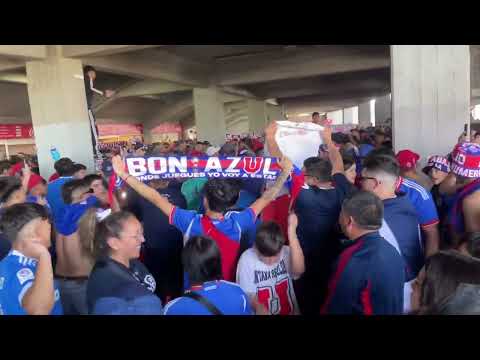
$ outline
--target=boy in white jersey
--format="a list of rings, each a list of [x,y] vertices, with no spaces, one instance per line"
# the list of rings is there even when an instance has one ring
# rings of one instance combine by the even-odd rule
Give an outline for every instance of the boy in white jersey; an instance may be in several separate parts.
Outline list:
[[[262,224],[257,233],[254,247],[244,252],[240,258],[237,269],[237,282],[240,286],[250,297],[252,304],[258,314],[258,307],[263,307],[266,312],[273,315],[295,315],[300,313],[294,291],[292,279],[298,279],[303,273],[305,269],[304,258],[296,233],[298,222],[296,215],[292,213],[289,217],[288,232],[289,246],[285,246],[285,239],[278,224],[271,222]]]

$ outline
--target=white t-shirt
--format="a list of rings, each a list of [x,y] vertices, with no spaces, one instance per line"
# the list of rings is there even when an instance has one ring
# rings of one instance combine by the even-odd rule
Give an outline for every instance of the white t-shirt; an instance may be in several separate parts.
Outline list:
[[[268,265],[262,262],[258,257],[256,251],[252,248],[245,251],[240,258],[237,269],[236,281],[245,292],[250,295],[256,295],[259,302],[269,310],[272,315],[294,315],[299,314],[299,310],[298,305],[294,291],[290,267],[290,248],[284,245],[278,262],[272,265]]]

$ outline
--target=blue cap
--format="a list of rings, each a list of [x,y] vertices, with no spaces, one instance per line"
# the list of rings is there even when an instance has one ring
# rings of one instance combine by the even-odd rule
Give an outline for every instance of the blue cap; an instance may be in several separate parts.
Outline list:
[[[162,305],[160,299],[155,295],[139,284],[128,285],[124,284],[111,294],[111,296],[101,298],[95,303],[92,315],[162,315]]]

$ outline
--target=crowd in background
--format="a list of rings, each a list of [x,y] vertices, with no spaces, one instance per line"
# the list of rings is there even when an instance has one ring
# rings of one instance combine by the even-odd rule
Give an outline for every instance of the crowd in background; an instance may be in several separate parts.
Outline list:
[[[389,127],[354,128],[348,133],[333,133],[328,121],[314,112],[311,121],[323,126],[318,155],[305,160],[302,168],[295,167],[276,142],[277,123],[269,124],[262,138],[247,137],[218,144],[189,140],[151,144],[131,143],[125,147],[103,147],[103,163],[97,173],[89,174],[85,166],[67,158],[57,160],[48,181],[39,175],[36,157],[13,157],[0,163],[0,313],[70,315],[102,314],[187,315],[282,315],[357,314],[371,315],[432,314],[480,314],[480,198],[480,136],[462,134],[449,154],[433,154],[427,159],[421,159],[414,149],[392,149],[392,133]],[[235,157],[268,156],[279,158],[281,171],[275,182],[256,179],[211,179],[201,178],[152,180],[144,184],[125,172],[124,155],[145,156]],[[113,175],[122,180],[123,186],[113,189]]]

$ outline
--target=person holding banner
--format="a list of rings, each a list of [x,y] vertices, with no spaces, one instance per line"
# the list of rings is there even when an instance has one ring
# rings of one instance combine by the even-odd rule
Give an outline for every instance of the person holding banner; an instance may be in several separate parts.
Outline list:
[[[296,287],[301,313],[305,315],[317,315],[326,295],[328,282],[333,262],[340,252],[340,234],[337,225],[342,203],[353,191],[353,186],[344,174],[344,168],[341,154],[333,142],[331,128],[325,127],[321,133],[322,141],[326,146],[329,159],[322,159],[318,157],[311,157],[305,160],[302,171],[295,171],[289,184],[291,197],[289,206],[293,208],[298,217],[298,226],[297,233],[305,258],[305,273],[296,283]],[[281,151],[270,129],[267,134],[268,148],[273,156],[282,156]]]
[[[175,207],[166,198],[125,171],[125,163],[119,155],[112,159],[113,169],[117,175],[143,197],[151,202],[163,211],[169,217],[170,223],[178,228],[184,235],[185,242],[192,236],[207,236],[215,240],[220,249],[222,260],[222,271],[223,279],[229,281],[235,281],[235,274],[238,258],[242,233],[255,225],[256,218],[267,205],[275,198],[290,174],[293,166],[291,161],[285,157],[278,163],[282,170],[281,174],[277,178],[274,185],[266,191],[248,208],[240,212],[231,212],[227,211],[238,201],[238,192],[232,191],[233,184],[226,179],[210,179],[205,186],[205,194],[204,205],[206,210],[205,215]]]

